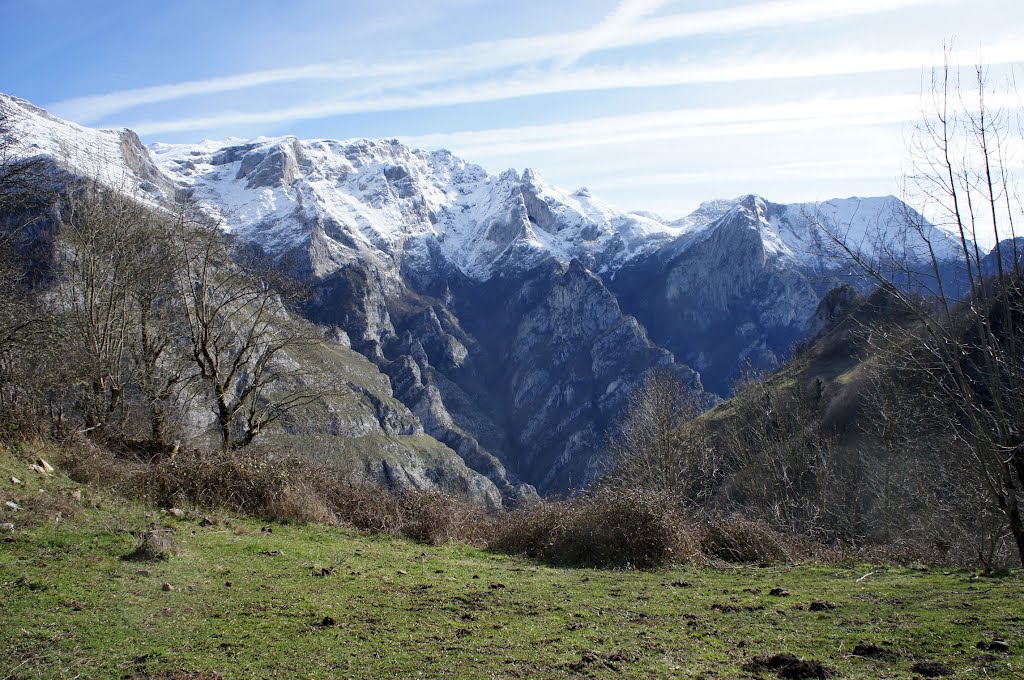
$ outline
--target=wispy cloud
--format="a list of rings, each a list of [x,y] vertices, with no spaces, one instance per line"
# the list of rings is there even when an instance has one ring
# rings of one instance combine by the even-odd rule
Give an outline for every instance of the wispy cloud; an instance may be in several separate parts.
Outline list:
[[[700,138],[777,134],[794,131],[837,129],[902,123],[920,120],[922,115],[922,98],[910,95],[887,95],[856,97],[820,97],[767,105],[680,109],[623,116],[611,116],[553,124],[403,137],[404,141],[416,147],[450,149],[468,157],[481,156],[508,156],[564,149]],[[1013,93],[992,94],[985,103],[993,111],[1019,106],[1019,101]]]
[[[577,62],[588,54],[598,50],[611,43],[621,34],[636,24],[639,20],[652,14],[670,3],[670,0],[621,0],[604,20],[588,31],[570,47],[569,51],[562,55],[558,64],[558,68],[565,68]]]
[[[899,156],[887,158],[853,158],[837,160],[782,163],[758,166],[750,165],[703,170],[699,172],[651,172],[624,176],[620,173],[601,185],[623,189],[644,188],[702,184],[715,184],[740,181],[747,182],[774,180],[802,180],[808,177],[835,179],[884,176],[899,167]]]
[[[665,63],[615,68],[578,68],[541,75],[515,76],[472,84],[441,87],[420,92],[397,93],[365,98],[345,98],[260,111],[221,112],[210,116],[134,122],[131,127],[142,134],[149,135],[314,119],[347,114],[402,110],[487,102],[522,97],[561,93],[756,80],[760,81],[868,73],[921,68],[921,64],[934,63],[940,54],[920,51],[879,52],[868,55],[852,50],[831,53],[781,57],[769,55],[756,55],[740,60],[712,63]],[[1024,40],[1016,37],[990,46],[983,55],[988,64],[1024,62]],[[950,59],[970,61],[976,57],[974,52],[950,52]]]
[[[592,53],[609,49],[647,45],[672,39],[836,20],[861,15],[871,15],[903,9],[959,2],[963,0],[781,0],[748,4],[707,11],[679,13],[649,19],[650,15],[667,3],[656,0],[624,0],[600,23],[590,29],[489,42],[413,55],[400,60],[377,62],[350,61],[314,64],[146,87],[60,101],[48,105],[52,111],[82,123],[94,123],[140,106],[200,96],[303,81],[349,81],[393,79],[389,85],[417,89],[489,73],[497,74],[494,80],[502,80],[501,72],[516,68],[545,69],[553,63],[562,70]],[[221,115],[210,120],[241,120]]]
[[[415,146],[430,148],[449,148],[467,156],[520,154],[559,149],[707,137],[778,133],[793,130],[847,128],[852,126],[890,124],[920,118],[921,102],[918,96],[891,95],[853,98],[815,98],[770,105],[683,109],[624,116],[612,116],[556,124],[406,137],[405,141]]]

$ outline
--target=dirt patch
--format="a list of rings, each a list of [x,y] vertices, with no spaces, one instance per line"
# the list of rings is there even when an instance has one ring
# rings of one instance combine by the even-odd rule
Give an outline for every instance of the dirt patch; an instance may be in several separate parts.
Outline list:
[[[880,659],[886,659],[891,658],[895,655],[892,651],[874,643],[858,643],[852,650],[853,655],[867,658]]]
[[[977,643],[976,648],[982,650],[992,651],[1007,654],[1010,652],[1010,647],[1009,643],[1001,639],[994,639],[991,641],[981,641]]]
[[[941,663],[928,661],[920,661],[913,664],[911,670],[916,673],[928,678],[947,676],[953,674],[953,669],[946,665]]]
[[[606,668],[615,671],[621,671],[620,664],[625,663],[635,663],[641,658],[636,653],[629,651],[617,651],[606,653],[600,653],[589,651],[582,654],[580,661],[574,663],[568,664],[568,669],[574,672],[580,672],[590,668]]]
[[[766,607],[760,604],[754,605],[739,605],[727,603],[716,603],[711,605],[711,609],[717,611],[725,613],[763,611]]]
[[[318,629],[333,627],[338,623],[334,617],[328,615],[323,617],[319,622],[312,625],[314,629]]]
[[[834,673],[818,661],[800,659],[792,654],[786,653],[767,656],[758,656],[744,665],[744,669],[750,672],[757,673],[771,672],[782,678],[797,680],[807,679],[830,678]]]

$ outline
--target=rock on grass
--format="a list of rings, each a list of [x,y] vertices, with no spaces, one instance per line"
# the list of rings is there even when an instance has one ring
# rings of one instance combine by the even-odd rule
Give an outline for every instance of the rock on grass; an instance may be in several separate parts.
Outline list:
[[[155,528],[146,531],[141,535],[139,545],[131,552],[123,556],[124,560],[146,562],[166,560],[174,554],[175,546],[169,530]]]

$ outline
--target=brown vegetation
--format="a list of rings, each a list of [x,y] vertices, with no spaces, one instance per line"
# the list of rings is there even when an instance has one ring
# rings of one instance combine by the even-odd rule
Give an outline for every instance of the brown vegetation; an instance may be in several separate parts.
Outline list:
[[[354,527],[364,531],[402,536],[428,544],[462,542],[508,553],[527,555],[555,565],[613,568],[654,568],[667,565],[718,560],[730,562],[779,562],[809,551],[764,524],[735,517],[697,517],[665,494],[646,490],[606,488],[565,500],[551,500],[507,512],[491,512],[440,492],[392,491],[355,483],[332,469],[297,457],[277,457],[259,448],[213,453],[192,450],[154,457],[124,448],[116,454],[87,440],[68,447],[63,465],[76,480],[114,487],[118,492],[166,507],[192,507],[207,510],[225,509],[283,522],[322,522]]]
[[[566,501],[545,502],[533,507],[512,512],[504,516],[490,544],[494,549],[527,555],[555,564],[579,566],[651,568],[674,562],[689,562],[700,557],[699,544],[675,502],[665,494],[641,489],[625,490],[604,489]]]

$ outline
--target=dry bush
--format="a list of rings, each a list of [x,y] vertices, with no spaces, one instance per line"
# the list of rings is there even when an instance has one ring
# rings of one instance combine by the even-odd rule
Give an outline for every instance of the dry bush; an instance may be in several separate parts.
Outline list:
[[[933,545],[930,546],[913,541],[894,541],[886,544],[868,544],[857,546],[839,545],[825,549],[819,546],[813,552],[813,558],[821,563],[852,565],[874,564],[883,565],[911,565],[915,564],[934,565],[947,565],[964,564],[964,562],[948,562],[944,552]]]
[[[499,515],[440,492],[410,491],[395,492],[353,482],[328,466],[315,464],[296,456],[273,456],[259,449],[207,452],[184,450],[142,461],[123,450],[117,455],[86,441],[75,448],[66,465],[76,479],[118,487],[121,492],[167,506],[190,504],[213,509],[220,508],[281,521],[341,523],[369,532],[395,535],[430,544],[461,542],[532,557],[559,565],[622,568],[655,568],[669,564],[703,561],[705,556],[730,561],[762,562],[787,560],[794,552],[783,538],[764,524],[734,517],[695,522],[672,495],[642,489],[602,488],[571,500],[545,502]]]
[[[312,470],[300,459],[287,457],[276,459],[256,450],[221,451],[212,453],[183,449],[176,454],[153,464],[142,480],[142,495],[159,504],[171,506],[188,502],[211,508],[224,507],[248,514],[284,521],[307,522],[311,521],[330,522],[334,519],[318,482]]]
[[[494,520],[484,509],[443,493],[427,491],[403,491],[393,492],[369,485],[350,483],[342,483],[333,487],[329,493],[331,507],[340,521],[365,531],[403,536],[417,541],[435,545],[458,541],[476,545],[486,544]]]
[[[763,562],[778,562],[790,559],[791,552],[784,537],[763,523],[735,516],[716,518],[706,521],[701,528],[699,540],[702,551],[706,556],[732,562],[758,563]]]
[[[71,478],[81,483],[94,484],[112,489],[124,495],[133,495],[143,483],[149,471],[149,466],[143,463],[116,456],[110,449],[100,446],[89,440],[83,438],[67,445],[63,457],[62,466]]]
[[[415,492],[400,495],[399,499],[406,514],[401,533],[408,538],[434,545],[459,541],[479,545],[485,544],[492,527],[491,519],[484,509],[467,503],[450,495],[437,492]]]
[[[570,501],[543,501],[541,502],[513,510],[503,516],[488,544],[489,548],[501,552],[542,558],[555,552],[555,545],[568,520],[571,510]]]
[[[699,547],[673,501],[663,494],[640,490],[603,489],[568,501],[550,502],[508,513],[489,545],[499,551],[523,554],[557,564],[575,566],[638,568],[652,568],[674,563],[691,561],[700,557]]]
[[[196,450],[158,451],[125,442],[114,450],[85,440],[71,447],[65,464],[71,476],[79,481],[110,487],[127,496],[141,497],[158,505],[171,506],[189,504],[209,508],[222,508],[279,521],[341,523],[370,532],[397,535],[433,545],[457,541],[478,545],[486,544],[495,520],[483,509],[442,492],[392,491],[375,486],[355,483],[327,465],[319,465],[297,455],[275,456],[265,450],[252,447],[240,450],[207,452]]]

